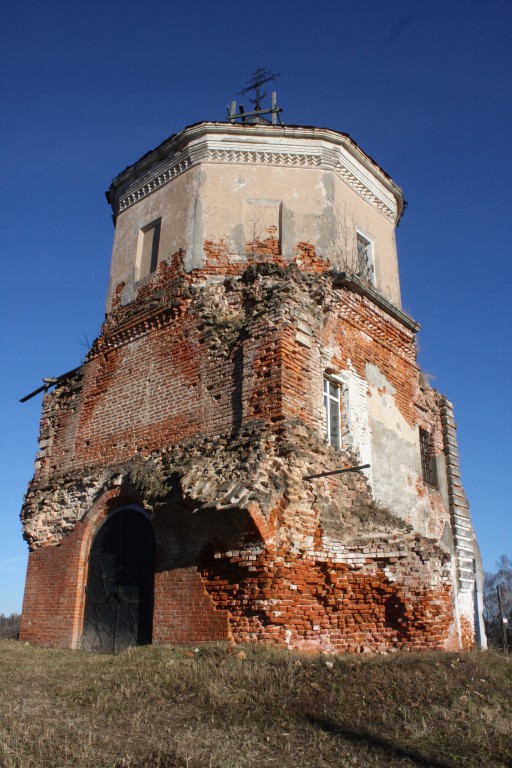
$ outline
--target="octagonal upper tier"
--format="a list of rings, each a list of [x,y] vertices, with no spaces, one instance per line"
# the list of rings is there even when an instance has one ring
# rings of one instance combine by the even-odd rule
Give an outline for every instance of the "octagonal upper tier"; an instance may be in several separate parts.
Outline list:
[[[116,224],[107,308],[115,287],[123,282],[125,301],[134,297],[137,284],[155,270],[158,263],[182,249],[186,270],[204,267],[213,249],[238,262],[264,259],[269,253],[291,262],[306,243],[313,246],[316,254],[334,269],[358,272],[362,252],[368,267],[367,277],[381,294],[400,307],[400,290],[394,229],[404,208],[402,192],[389,177],[348,135],[324,128],[203,122],[189,127],[163,142],[115,178],[107,194]]]

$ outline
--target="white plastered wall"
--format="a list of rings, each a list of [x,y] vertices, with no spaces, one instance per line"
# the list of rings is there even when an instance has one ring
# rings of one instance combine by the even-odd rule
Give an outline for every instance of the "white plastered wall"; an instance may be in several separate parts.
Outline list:
[[[400,294],[394,228],[396,201],[378,172],[371,169],[340,145],[340,137],[331,132],[334,142],[305,137],[301,129],[281,132],[266,131],[260,136],[228,129],[223,136],[221,127],[213,125],[204,129],[204,133],[191,141],[187,148],[192,164],[185,171],[120,209],[117,219],[108,299],[120,281],[133,288],[136,276],[135,263],[140,230],[161,217],[159,260],[166,259],[180,248],[185,254],[185,269],[190,270],[204,265],[204,243],[208,240],[241,259],[247,256],[245,244],[254,239],[254,227],[259,205],[263,230],[267,229],[269,216],[277,221],[282,256],[286,259],[295,257],[297,244],[301,242],[314,244],[317,255],[328,260],[333,268],[343,270],[344,264],[339,255],[349,242],[354,253],[356,228],[366,233],[374,245],[376,289],[400,307]],[[147,188],[152,171],[141,169],[139,178],[135,165],[130,187],[137,199],[139,187]],[[265,240],[269,233],[262,230],[258,239]],[[237,160],[242,155],[247,158],[243,163]],[[160,172],[166,162],[160,160]],[[131,298],[129,287],[125,299]]]
[[[187,250],[187,246],[197,241],[196,227],[200,226],[197,207],[201,197],[199,193],[202,177],[201,168],[193,168],[121,213],[117,218],[112,257],[107,307],[116,286],[122,282],[128,286],[132,285],[136,276],[136,262],[138,245],[141,230],[154,220],[161,219],[159,251],[159,262],[166,259],[180,249]]]

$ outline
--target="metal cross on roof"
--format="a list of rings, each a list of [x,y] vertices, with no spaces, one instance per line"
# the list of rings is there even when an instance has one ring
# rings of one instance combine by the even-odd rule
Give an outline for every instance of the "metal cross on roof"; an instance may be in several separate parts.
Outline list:
[[[261,111],[261,101],[266,95],[266,91],[261,95],[260,88],[265,83],[274,80],[281,75],[278,73],[271,73],[267,70],[263,68],[257,68],[250,78],[247,87],[240,91],[238,95],[244,95],[251,91],[255,91],[255,98],[250,100],[251,103],[255,105],[255,111]]]
[[[250,103],[254,105],[254,111],[246,112],[242,104],[237,111],[236,101],[231,102],[231,108],[227,108],[229,121],[234,122],[240,120],[244,123],[269,123],[270,121],[264,118],[263,115],[271,115],[271,122],[275,125],[277,121],[281,122],[278,114],[283,110],[277,107],[276,93],[272,91],[272,101],[270,109],[261,109],[261,101],[267,96],[266,91],[262,93],[261,90],[262,85],[279,77],[281,73],[272,73],[263,68],[257,68],[250,78],[246,87],[240,91],[238,95],[244,95],[254,91],[254,98],[249,99]]]

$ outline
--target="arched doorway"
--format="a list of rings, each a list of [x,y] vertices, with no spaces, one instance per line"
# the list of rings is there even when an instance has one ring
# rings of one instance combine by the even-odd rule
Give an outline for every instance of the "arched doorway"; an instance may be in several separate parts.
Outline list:
[[[125,507],[111,514],[100,527],[93,540],[90,552],[85,605],[82,644],[83,649],[106,653],[115,653],[133,646],[151,643],[154,581],[155,541],[151,523],[141,511],[133,507]]]

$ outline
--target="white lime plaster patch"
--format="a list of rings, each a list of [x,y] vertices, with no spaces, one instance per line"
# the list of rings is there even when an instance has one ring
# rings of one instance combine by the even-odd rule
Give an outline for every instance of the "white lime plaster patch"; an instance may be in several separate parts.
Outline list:
[[[348,360],[348,367],[342,371],[336,376],[342,384],[343,404],[343,431],[342,435],[344,445],[358,457],[361,464],[370,464],[370,468],[363,471],[371,487],[373,488],[371,433],[368,417],[367,394],[367,382],[357,374],[350,360]]]
[[[370,464],[370,468],[363,471],[373,489],[373,476],[371,442],[371,432],[368,418],[367,395],[367,383],[363,378],[359,377],[349,361],[350,368],[344,372],[347,390],[348,410],[348,426],[347,445],[359,455],[362,464]]]
[[[474,588],[463,590],[458,590],[458,613],[461,626],[463,621],[467,629],[468,625],[474,632],[475,622],[475,599]],[[486,643],[485,632],[481,640],[482,647],[485,647]],[[460,629],[464,629],[462,625]]]
[[[377,503],[391,510],[401,518],[410,522],[419,533],[428,535],[429,506],[426,499],[419,497],[416,488],[417,479],[421,479],[421,463],[418,430],[408,424],[402,415],[395,401],[395,389],[378,367],[372,364],[366,364],[366,371],[369,390],[368,405],[369,419],[372,435],[372,464],[374,497]]]

